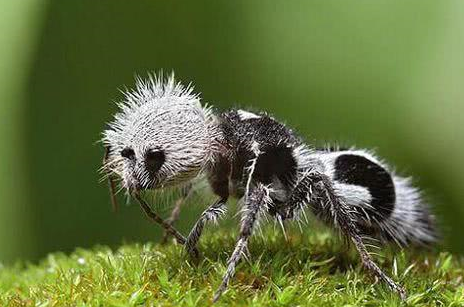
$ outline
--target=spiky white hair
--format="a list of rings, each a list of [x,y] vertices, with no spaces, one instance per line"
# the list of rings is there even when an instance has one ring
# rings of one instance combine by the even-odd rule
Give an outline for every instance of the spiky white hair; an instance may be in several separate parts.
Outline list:
[[[202,106],[199,95],[194,93],[192,85],[184,86],[176,81],[173,74],[166,78],[161,75],[150,74],[146,81],[137,76],[135,89],[124,91],[124,101],[118,104],[121,111],[115,115],[113,121],[109,123],[109,129],[104,131],[102,141],[110,150],[104,167],[122,178],[123,188],[132,189],[139,187],[148,188],[155,188],[175,184],[192,178],[199,174],[213,159],[214,151],[214,142],[218,136],[218,131],[215,117],[208,106]],[[165,157],[165,162],[155,176],[151,176],[144,162],[144,157],[148,150],[163,150]],[[129,161],[121,156],[121,150],[129,148],[135,152],[135,161]]]

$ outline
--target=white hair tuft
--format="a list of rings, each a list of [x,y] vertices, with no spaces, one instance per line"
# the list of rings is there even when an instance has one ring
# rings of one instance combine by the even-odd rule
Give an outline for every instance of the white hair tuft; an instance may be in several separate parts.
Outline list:
[[[175,80],[174,73],[165,78],[162,74],[150,74],[146,80],[136,76],[135,88],[124,92],[124,101],[118,104],[120,112],[115,115],[113,120],[103,134],[103,142],[110,150],[106,166],[121,177],[125,188],[152,188],[174,184],[193,178],[200,173],[214,158],[215,141],[220,137],[215,118],[209,107],[201,105],[199,95],[193,92],[193,85],[185,86]],[[158,172],[154,175],[146,168],[145,157],[149,150],[162,151],[165,157],[165,161]],[[134,151],[135,161],[123,158],[120,153],[125,147]]]

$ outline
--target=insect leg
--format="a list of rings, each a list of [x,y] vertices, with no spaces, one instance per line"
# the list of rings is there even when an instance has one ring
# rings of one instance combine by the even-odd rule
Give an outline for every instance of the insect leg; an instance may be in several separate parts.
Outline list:
[[[194,251],[199,240],[205,225],[209,221],[215,221],[224,214],[226,210],[225,205],[227,200],[223,199],[220,199],[207,208],[201,215],[190,232],[187,238],[185,246],[186,249],[189,254],[194,256],[195,255]]]
[[[170,216],[166,221],[168,224],[173,225],[175,221],[179,218],[181,207],[185,202],[191,195],[193,189],[191,185],[188,186],[182,189],[182,193],[180,197],[176,200],[175,204]],[[166,231],[164,231],[162,242],[163,244],[166,243],[169,237],[169,233]]]
[[[254,227],[259,218],[260,211],[267,207],[272,201],[269,196],[269,191],[263,184],[257,184],[257,186],[251,189],[249,193],[246,197],[242,213],[241,225],[239,237],[234,250],[227,263],[227,269],[222,281],[213,298],[213,302],[217,301],[226,289],[230,280],[234,275],[236,267],[247,247],[249,237],[252,235]]]
[[[185,237],[171,225],[164,221],[158,214],[154,212],[148,204],[141,196],[138,192],[133,194],[135,198],[139,203],[143,211],[145,212],[146,216],[156,223],[160,225],[164,230],[175,238],[178,243],[183,245],[187,242],[186,241]],[[193,252],[198,254],[198,250],[195,248]]]
[[[398,293],[403,300],[406,298],[406,293],[403,287],[394,282],[389,276],[385,274],[373,260],[364,243],[358,227],[356,225],[356,212],[345,203],[335,192],[330,179],[326,175],[314,172],[308,172],[300,181],[294,191],[289,203],[289,208],[298,209],[302,203],[311,204],[315,213],[321,213],[337,227],[341,230],[343,234],[353,242],[361,258],[363,265],[371,272],[387,284],[390,288]]]
[[[382,280],[394,291],[398,293],[402,300],[406,300],[407,296],[405,289],[394,281],[380,269],[380,268],[373,260],[371,256],[368,252],[366,247],[359,233],[355,234],[351,234],[351,239],[353,242],[361,257],[363,265],[370,271]]]

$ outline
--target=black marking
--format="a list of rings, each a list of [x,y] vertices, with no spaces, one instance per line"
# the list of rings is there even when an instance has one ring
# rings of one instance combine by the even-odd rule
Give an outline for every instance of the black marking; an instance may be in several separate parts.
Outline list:
[[[123,149],[120,153],[122,157],[129,159],[134,159],[135,157],[135,153],[133,149],[129,147],[127,147]]]
[[[265,184],[271,184],[275,177],[289,190],[294,183],[296,178],[297,167],[297,163],[292,155],[293,151],[290,147],[280,147],[270,148],[266,151],[260,154],[258,159],[253,177],[257,182],[261,182]],[[278,213],[282,215],[283,208],[285,208],[286,204],[282,203],[276,199],[274,199],[272,204],[268,204],[268,214],[275,215]]]
[[[345,154],[338,156],[335,162],[335,172],[334,179],[339,182],[366,187],[370,192],[372,199],[371,206],[375,209],[365,210],[370,214],[374,214],[379,221],[383,220],[389,217],[394,210],[396,195],[393,181],[391,176],[383,167],[372,161],[362,156],[351,154]]]
[[[160,170],[165,161],[166,160],[164,151],[160,150],[150,150],[146,152],[145,157],[145,164],[147,169],[150,174],[154,174]]]
[[[260,155],[257,161],[256,168],[253,177],[256,180],[265,184],[270,184],[275,176],[285,185],[290,186],[296,174],[297,164],[292,154],[292,148],[286,147],[273,147],[262,153]]]

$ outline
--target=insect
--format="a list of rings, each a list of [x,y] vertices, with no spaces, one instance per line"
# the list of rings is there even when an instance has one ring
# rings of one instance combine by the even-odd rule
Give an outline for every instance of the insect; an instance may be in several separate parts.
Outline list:
[[[161,75],[150,75],[145,81],[137,77],[135,89],[125,92],[124,102],[119,105],[120,110],[103,134],[103,142],[106,148],[103,169],[110,181],[110,188],[114,194],[117,180],[125,191],[138,201],[147,215],[159,224],[179,242],[192,257],[198,257],[197,243],[207,222],[218,220],[226,211],[227,200],[231,197],[238,198],[241,205],[240,229],[235,247],[227,263],[227,268],[221,284],[214,295],[213,301],[217,300],[226,289],[257,225],[266,216],[274,219],[283,225],[285,220],[298,221],[309,211],[339,231],[358,251],[365,268],[399,294],[404,300],[406,293],[402,286],[386,275],[373,260],[366,247],[365,237],[370,237],[385,241],[394,241],[400,245],[433,243],[436,239],[435,220],[417,189],[412,186],[409,179],[398,176],[383,162],[369,151],[357,149],[318,149],[306,143],[290,129],[267,114],[234,109],[223,112],[219,112],[201,104],[199,96],[193,92],[193,88],[176,82],[173,75],[165,78]],[[186,238],[154,212],[144,199],[141,192],[171,186],[185,186],[199,176],[205,176],[217,198],[201,215]]]

